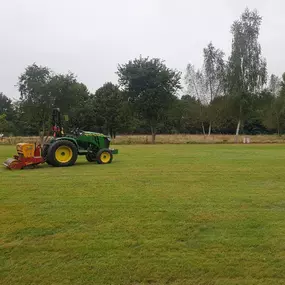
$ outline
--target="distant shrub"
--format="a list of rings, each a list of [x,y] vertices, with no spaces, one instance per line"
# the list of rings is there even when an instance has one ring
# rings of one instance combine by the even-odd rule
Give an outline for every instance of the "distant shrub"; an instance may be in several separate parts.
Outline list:
[[[171,134],[173,135],[156,135],[156,144],[232,144],[236,143],[235,135],[213,135],[209,136],[205,135]],[[151,135],[121,135],[112,140],[112,144],[117,145],[149,144],[151,143]],[[284,136],[272,135],[251,135],[253,136],[246,136],[249,137],[252,144],[259,143],[269,144],[272,143],[284,143],[285,141]],[[37,143],[41,142],[39,137],[2,137],[0,140],[0,144],[13,145],[22,142]],[[241,134],[238,139],[238,143],[243,143],[243,137]]]

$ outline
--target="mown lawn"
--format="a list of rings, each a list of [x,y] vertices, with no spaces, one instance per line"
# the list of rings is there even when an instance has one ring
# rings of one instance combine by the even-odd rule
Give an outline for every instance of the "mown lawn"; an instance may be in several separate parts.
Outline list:
[[[44,165],[34,170],[10,171],[0,166],[1,228],[1,275],[0,283],[7,285],[14,284],[159,284],[285,284],[285,146],[279,145],[264,146],[224,145],[159,145],[155,146],[118,146],[120,153],[110,165],[94,165],[86,162],[83,156],[74,167],[67,168],[55,168]],[[14,146],[0,146],[0,158],[1,162],[16,152]]]

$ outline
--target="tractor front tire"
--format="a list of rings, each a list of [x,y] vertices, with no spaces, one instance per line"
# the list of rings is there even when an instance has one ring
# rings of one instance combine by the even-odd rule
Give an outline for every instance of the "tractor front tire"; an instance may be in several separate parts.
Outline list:
[[[106,164],[111,163],[113,159],[113,155],[111,151],[108,149],[103,149],[99,150],[97,154],[97,158],[96,159],[99,164]]]
[[[78,156],[78,152],[77,148],[74,143],[71,142],[67,140],[60,140],[51,144],[48,150],[47,160],[48,160],[50,165],[57,167],[65,167],[74,165],[76,161]]]
[[[86,154],[86,158],[88,162],[96,162],[97,160],[96,155],[94,155],[94,154],[89,152],[89,153]]]

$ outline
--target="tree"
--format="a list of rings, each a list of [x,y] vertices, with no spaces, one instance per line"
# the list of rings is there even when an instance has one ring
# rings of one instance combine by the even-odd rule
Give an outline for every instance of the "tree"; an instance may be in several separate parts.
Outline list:
[[[237,97],[238,105],[238,110],[236,134],[238,137],[241,124],[245,118],[246,114],[245,106],[249,105],[251,99],[250,97],[252,93],[260,91],[266,82],[267,72],[266,61],[261,56],[261,47],[258,40],[262,18],[255,9],[253,12],[246,8],[240,19],[234,22],[231,28],[231,31],[233,36],[232,45],[232,49],[228,65],[228,72],[227,85],[229,94]]]
[[[214,115],[213,120],[213,132],[217,133],[230,134],[234,133],[235,128],[235,124],[234,111],[233,113],[235,103],[232,97],[227,95],[223,96],[216,96],[213,100],[211,106]]]
[[[62,122],[64,130],[67,131],[68,128],[74,128],[75,126],[80,128],[85,127],[87,121],[90,120],[89,113],[90,115],[90,107],[87,103],[89,100],[90,95],[88,90],[86,86],[82,83],[78,82],[76,77],[73,73],[69,72],[68,74],[56,74],[51,76],[50,80],[47,85],[51,97],[54,103],[53,104],[55,107],[60,108],[62,114],[66,115],[70,118],[68,122],[64,121]],[[84,120],[84,126],[82,124]]]
[[[18,87],[21,95],[20,100],[20,105],[18,109],[20,113],[19,120],[24,122],[27,124],[26,129],[32,132],[37,132],[41,134],[41,139],[46,133],[46,128],[50,126],[51,122],[52,107],[59,107],[63,115],[69,115],[77,113],[76,108],[82,109],[89,97],[89,93],[87,87],[83,84],[78,82],[73,73],[63,74],[54,74],[49,68],[34,64],[29,66],[28,66],[19,78]]]
[[[276,121],[277,131],[280,136],[281,132],[285,129],[285,72],[282,77],[282,81],[280,83],[281,87],[277,97],[275,100],[273,108],[273,116],[275,117]]]
[[[100,88],[96,92],[94,97],[95,103],[96,116],[101,121],[103,126],[105,127],[112,138],[115,138],[118,131],[121,125],[121,119],[123,104],[123,99],[124,101],[123,95],[118,86],[111,83],[112,82],[107,82]]]
[[[265,125],[269,130],[273,129],[277,131],[278,135],[281,135],[285,128],[285,72],[282,77],[282,80],[278,77],[274,75],[271,75],[269,85],[269,90],[266,92],[270,93],[271,97],[271,102],[268,102],[265,107],[266,111],[265,115],[263,119]],[[270,106],[270,108],[267,107]]]
[[[24,72],[20,75],[18,83],[18,88],[20,93],[21,109],[22,114],[30,126],[35,128],[39,134],[41,134],[42,140],[44,135],[51,115],[51,110],[54,104],[54,100],[49,89],[49,83],[51,79],[51,71],[46,67],[39,66],[34,63],[26,68]]]
[[[98,131],[96,127],[97,120],[96,115],[95,108],[93,105],[93,101],[91,97],[89,97],[86,101],[82,102],[68,112],[70,120],[69,119],[69,124],[72,128],[76,128],[83,129],[91,131]]]
[[[149,59],[149,57],[144,58],[140,57],[123,65],[119,65],[117,73],[119,78],[119,83],[128,94],[130,103],[139,115],[146,121],[150,128],[152,136],[152,143],[155,143],[155,139],[157,131],[158,124],[164,121],[168,111],[175,98],[175,94],[181,87],[180,83],[181,73],[167,67],[162,59],[155,58]]]
[[[140,121],[135,111],[129,103],[128,100],[128,94],[126,93],[122,93],[124,99],[122,104],[120,118],[120,132],[134,133],[139,125],[140,123]],[[145,131],[148,132],[148,129]]]
[[[201,120],[200,116],[201,108],[201,102],[194,97],[189,95],[184,95],[179,102],[180,109],[181,113],[180,132],[191,133],[201,133],[201,124],[200,126]]]
[[[273,99],[271,104],[271,108],[267,110],[266,116],[264,118],[264,123],[265,125],[269,130],[272,129],[276,130],[278,135],[282,135],[281,134],[284,129],[285,125],[285,97],[280,95],[278,97]]]
[[[50,93],[51,97],[54,101],[54,105],[60,109],[62,113],[68,115],[70,111],[83,103],[88,100],[89,96],[89,92],[87,88],[84,84],[77,81],[76,77],[72,72],[67,74],[57,74],[51,77],[47,87]]]
[[[216,49],[213,45],[211,41],[203,51],[204,55],[204,68],[203,68],[205,80],[206,87],[210,97],[210,106],[213,101],[217,96],[222,95],[224,88],[225,69],[225,65],[223,57],[224,57],[224,52],[219,49]],[[208,135],[212,134],[211,133],[212,125],[212,116],[210,116]]]
[[[276,97],[278,96],[280,91],[281,91],[282,83],[281,79],[277,76],[273,74],[270,76],[269,87],[269,91]]]
[[[0,114],[0,134],[4,133],[7,129],[8,125],[8,123],[6,119],[6,115],[4,114]]]
[[[10,99],[1,92],[0,93],[0,114],[5,114],[7,116],[11,115],[13,107],[12,108],[12,103],[11,99]]]
[[[16,111],[15,113],[14,107],[12,103],[12,100],[10,99],[2,93],[0,93],[0,117],[1,115],[0,124],[0,131],[3,132],[10,132],[14,133],[15,131]]]
[[[263,121],[265,125],[268,129],[276,129],[279,136],[281,133],[281,125],[282,115],[284,108],[284,100],[280,94],[282,86],[282,82],[280,78],[273,74],[270,77],[269,85],[268,88],[268,92],[272,95],[272,99],[270,103],[267,104],[267,112],[266,111],[264,118],[263,116]],[[268,107],[269,105],[270,107],[269,109]]]
[[[244,131],[249,134],[262,134],[271,132],[271,129],[266,127],[266,122],[265,118],[266,118],[269,110],[271,110],[270,107],[274,101],[274,97],[272,93],[266,89],[265,89],[261,91],[263,92],[253,94],[252,97],[252,101],[251,108],[247,117],[247,118],[244,123]]]
[[[202,129],[204,135],[204,137],[206,133],[205,130],[205,125],[204,125],[206,118],[206,105],[208,105],[210,100],[209,93],[207,89],[207,86],[206,79],[202,71],[198,70],[195,69],[194,65],[190,64],[187,65],[187,66],[185,78],[185,82],[187,87],[187,93],[198,100],[200,104],[200,112],[199,117]]]

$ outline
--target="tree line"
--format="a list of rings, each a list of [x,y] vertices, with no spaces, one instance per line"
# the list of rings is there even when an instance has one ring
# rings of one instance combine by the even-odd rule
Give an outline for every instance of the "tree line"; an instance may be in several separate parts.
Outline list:
[[[140,134],[151,133],[153,143],[157,133],[188,133],[209,135],[214,134],[270,134],[275,133],[282,134],[285,127],[285,73],[280,77],[273,74],[268,76],[266,59],[262,55],[262,50],[258,39],[262,22],[262,18],[256,10],[245,9],[241,16],[231,25],[232,44],[230,56],[226,59],[225,53],[210,42],[203,50],[203,64],[199,69],[190,63],[186,66],[185,74],[166,66],[165,62],[161,58],[138,57],[124,64],[119,64],[117,70],[118,84],[107,82],[94,93],[90,92],[85,84],[79,82],[73,73],[63,74],[56,74],[47,67],[34,64],[27,66],[18,79],[17,87],[21,97],[13,103],[6,95],[0,92],[0,133],[15,135],[46,135],[50,130],[52,107],[59,107],[63,114],[68,116],[69,120],[64,122],[64,129],[77,128],[109,134],[113,138],[118,134]],[[182,88],[183,82],[187,88]],[[182,92],[182,96],[177,95]]]

